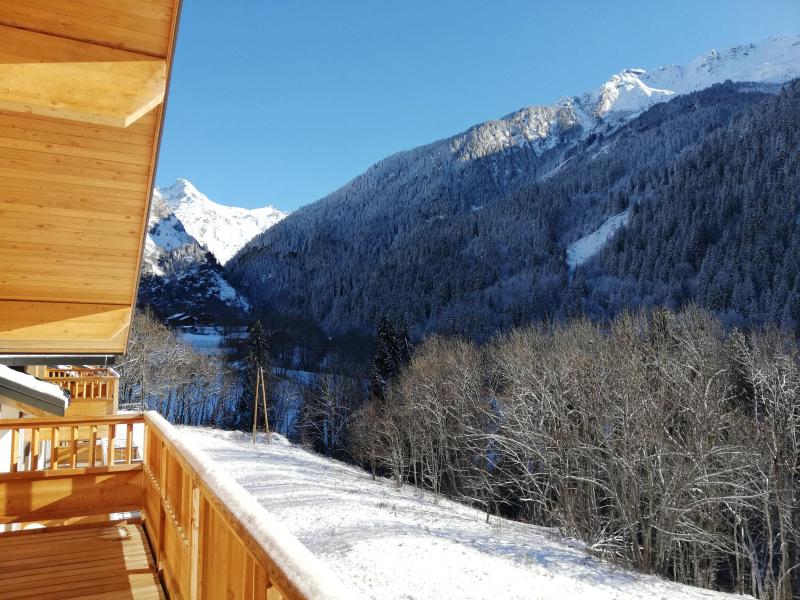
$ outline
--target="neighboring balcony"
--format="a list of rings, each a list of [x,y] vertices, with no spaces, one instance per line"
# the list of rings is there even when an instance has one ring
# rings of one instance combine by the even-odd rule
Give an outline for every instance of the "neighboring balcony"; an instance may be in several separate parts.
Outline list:
[[[224,465],[217,465],[182,442],[179,431],[154,412],[91,417],[0,419],[0,444],[8,446],[8,461],[0,466],[0,589],[6,598],[161,598],[225,598],[280,600],[349,597],[328,570],[224,472]]]
[[[119,374],[111,368],[71,367],[36,367],[37,375],[40,379],[57,385],[70,394],[70,403],[65,415],[66,417],[111,415],[117,413],[119,392]]]

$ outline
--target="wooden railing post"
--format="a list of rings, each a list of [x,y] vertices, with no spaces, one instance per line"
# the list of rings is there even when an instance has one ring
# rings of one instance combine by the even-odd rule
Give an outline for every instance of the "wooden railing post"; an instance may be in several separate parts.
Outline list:
[[[90,442],[91,446],[90,449],[90,466],[93,467],[96,465],[97,453],[97,425],[91,425],[91,435]]]
[[[33,428],[31,434],[31,450],[30,454],[31,460],[31,465],[30,470],[34,471],[38,470],[39,450],[39,428]]]
[[[116,424],[109,424],[108,429],[108,442],[107,449],[106,463],[110,466],[114,464],[114,451],[115,447],[114,440],[116,432]]]
[[[12,429],[11,441],[10,466],[10,472],[17,472],[18,468],[19,456],[18,457],[19,447],[19,429]]]
[[[133,428],[133,424],[128,424],[126,431],[126,444],[125,448],[126,464],[131,464],[132,460],[132,450]],[[143,452],[143,448],[141,451]]]
[[[197,600],[200,596],[202,582],[200,564],[201,566],[201,544],[200,525],[202,516],[200,512],[202,507],[200,489],[196,486],[196,482],[192,480],[191,487],[191,530],[190,543],[191,547],[190,578],[190,600]]]
[[[70,468],[76,468],[77,464],[78,454],[78,427],[73,425],[70,429]]]
[[[51,436],[50,443],[51,441],[50,464],[50,469],[55,471],[58,467],[58,457],[59,435],[59,431],[58,427],[53,427],[51,430]]]

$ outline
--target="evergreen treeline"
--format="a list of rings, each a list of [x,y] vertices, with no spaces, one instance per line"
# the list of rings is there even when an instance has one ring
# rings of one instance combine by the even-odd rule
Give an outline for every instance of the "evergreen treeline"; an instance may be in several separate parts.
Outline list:
[[[418,347],[407,367],[391,382],[384,397],[374,397],[359,409],[349,430],[351,451],[367,468],[484,508],[488,515],[499,514],[553,527],[584,540],[592,553],[685,583],[782,600],[800,597],[800,357],[795,341],[774,328],[751,333],[724,329],[719,319],[691,306],[676,315],[660,308],[651,313],[626,314],[603,326],[584,320],[512,330],[483,346],[456,338],[430,337]]]
[[[375,323],[383,313],[410,324],[416,335],[437,331],[487,340],[494,332],[545,319],[563,318],[582,313],[598,319],[609,318],[626,307],[650,304],[678,306],[692,299],[736,322],[752,322],[779,311],[775,297],[789,298],[795,287],[794,273],[773,274],[787,264],[796,224],[797,133],[800,121],[797,83],[776,96],[742,84],[725,83],[657,105],[619,129],[595,133],[578,143],[567,141],[540,156],[524,145],[479,159],[461,160],[443,142],[388,158],[322,201],[301,209],[254,240],[227,267],[229,275],[249,289],[251,298],[261,307],[310,317],[332,331]],[[631,226],[610,245],[608,253],[571,273],[564,254],[568,245],[630,206]],[[749,239],[747,232],[757,229],[766,243],[760,246]],[[751,283],[756,304],[743,309]],[[734,227],[743,214],[748,224]],[[761,272],[761,261],[771,261],[767,269]],[[790,326],[794,316],[779,319]],[[692,242],[691,249],[672,247]],[[758,271],[748,278],[742,270]]]

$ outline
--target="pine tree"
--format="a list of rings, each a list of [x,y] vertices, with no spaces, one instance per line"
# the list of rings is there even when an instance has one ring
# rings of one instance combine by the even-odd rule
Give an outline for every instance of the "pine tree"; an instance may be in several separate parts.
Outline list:
[[[370,395],[374,398],[382,400],[385,396],[386,388],[399,371],[400,364],[398,360],[400,353],[397,335],[395,328],[391,320],[384,316],[380,320],[377,330],[376,339],[376,352],[370,375]]]
[[[237,428],[244,429],[251,429],[253,421],[253,403],[256,392],[257,374],[258,369],[261,368],[265,377],[264,388],[269,391],[270,387],[267,382],[270,374],[270,346],[269,337],[260,320],[256,320],[249,328],[247,351],[243,376],[243,387],[237,412]]]

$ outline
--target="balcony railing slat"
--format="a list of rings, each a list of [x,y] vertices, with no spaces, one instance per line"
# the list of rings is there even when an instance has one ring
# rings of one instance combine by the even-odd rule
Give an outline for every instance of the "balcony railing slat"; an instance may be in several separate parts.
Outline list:
[[[58,467],[58,460],[59,438],[59,428],[54,426],[51,430],[51,436],[50,469],[55,471]]]
[[[18,464],[19,458],[18,454],[19,446],[19,430],[15,428],[11,430],[11,440],[10,463],[10,472],[16,472],[18,469]]]
[[[78,426],[70,426],[70,464],[71,468],[77,468],[78,450]]]

